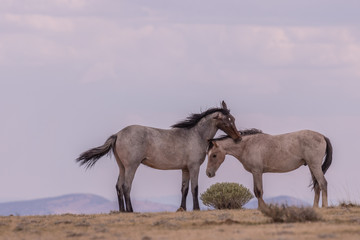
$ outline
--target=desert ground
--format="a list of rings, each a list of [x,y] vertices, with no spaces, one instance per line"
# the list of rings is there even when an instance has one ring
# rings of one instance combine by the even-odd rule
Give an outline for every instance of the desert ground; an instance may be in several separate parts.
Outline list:
[[[37,216],[12,216],[0,217],[0,239],[48,239],[135,239],[145,240],[156,239],[207,239],[255,239],[294,239],[298,240],[303,239],[360,239],[360,206],[353,207],[333,207],[315,210],[320,214],[322,220],[315,222],[293,223],[275,223],[269,218],[264,216],[260,211],[244,209],[236,210],[220,210],[150,213],[118,213],[87,215],[76,215],[72,214]]]

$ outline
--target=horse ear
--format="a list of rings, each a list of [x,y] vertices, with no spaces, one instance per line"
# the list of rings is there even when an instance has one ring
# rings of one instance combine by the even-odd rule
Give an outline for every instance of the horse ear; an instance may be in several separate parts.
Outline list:
[[[223,109],[224,109],[228,110],[227,106],[224,100],[223,99],[222,104]]]
[[[210,149],[211,150],[214,145],[213,146],[213,141],[212,140],[208,140],[208,146],[207,153]]]
[[[211,139],[209,140],[208,141],[208,147],[207,151],[210,151],[214,146],[217,147],[218,147],[217,143],[215,143],[217,142]]]

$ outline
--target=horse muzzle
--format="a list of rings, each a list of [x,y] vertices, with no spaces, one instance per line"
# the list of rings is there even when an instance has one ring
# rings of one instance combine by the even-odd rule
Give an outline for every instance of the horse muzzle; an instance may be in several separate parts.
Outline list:
[[[206,171],[206,175],[210,178],[214,177],[215,175],[215,173],[214,172]]]
[[[234,140],[237,141],[241,140],[241,136],[240,132],[235,129],[231,128],[232,129],[228,129],[230,130],[226,132],[228,132],[231,134],[227,134]]]
[[[234,140],[238,141],[241,140],[241,134],[238,132],[236,132],[236,136],[235,136]]]

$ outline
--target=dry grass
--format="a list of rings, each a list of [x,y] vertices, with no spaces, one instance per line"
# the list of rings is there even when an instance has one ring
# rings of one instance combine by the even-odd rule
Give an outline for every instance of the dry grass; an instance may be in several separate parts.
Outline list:
[[[262,209],[262,213],[266,216],[271,218],[274,222],[284,222],[288,223],[297,222],[318,221],[320,221],[321,217],[319,213],[311,207],[298,207],[283,205],[270,204],[267,209]]]
[[[75,215],[71,214],[42,216],[28,216],[22,217],[16,216],[0,217],[0,239],[46,239],[50,240],[55,239],[138,239],[142,240],[161,239],[185,239],[189,240],[196,239],[249,239],[293,239],[297,240],[308,239],[360,239],[360,208],[354,207],[338,207],[334,208],[322,209],[317,210],[322,217],[321,221],[313,222],[289,223],[274,223],[271,218],[264,216],[259,210],[214,210],[210,211],[158,213],[119,213],[92,215]]]
[[[347,208],[351,208],[358,207],[359,209],[360,205],[360,204],[354,202],[348,201],[343,201],[339,203],[340,208],[341,207]]]

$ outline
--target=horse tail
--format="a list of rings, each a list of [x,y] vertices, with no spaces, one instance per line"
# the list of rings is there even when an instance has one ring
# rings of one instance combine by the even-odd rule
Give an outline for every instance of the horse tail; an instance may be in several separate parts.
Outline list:
[[[115,144],[117,139],[117,135],[115,134],[111,136],[110,136],[103,145],[95,148],[93,148],[87,151],[82,153],[76,160],[77,163],[78,161],[82,167],[83,164],[87,168],[89,168],[93,166],[100,158],[107,154],[110,154],[110,150],[115,149]]]
[[[326,142],[326,155],[325,160],[322,165],[322,171],[324,175],[330,166],[332,162],[332,158],[333,150],[332,145],[329,138],[328,138],[324,136],[324,138]],[[318,184],[318,183],[314,176],[312,174],[312,180],[313,190]]]
[[[326,172],[330,166],[332,162],[332,158],[333,150],[330,140],[328,139],[330,138],[324,137],[325,140],[327,145],[326,148],[326,157],[324,163],[322,165],[322,170],[325,175]]]

